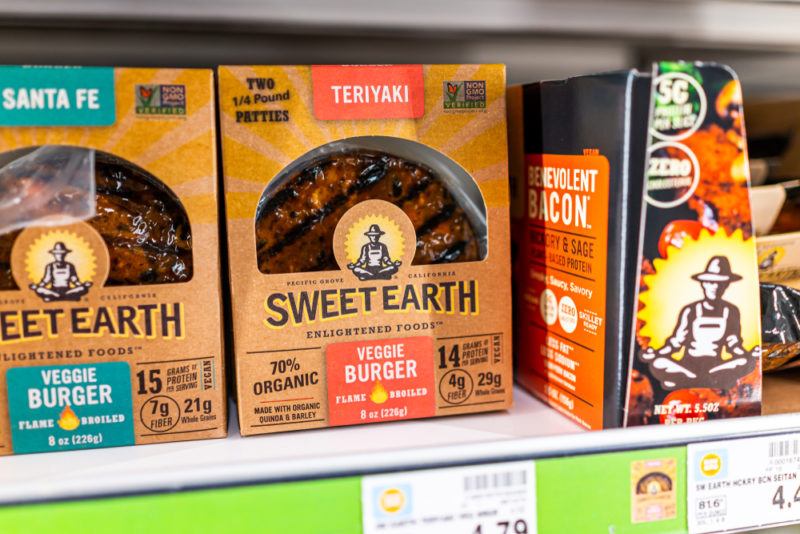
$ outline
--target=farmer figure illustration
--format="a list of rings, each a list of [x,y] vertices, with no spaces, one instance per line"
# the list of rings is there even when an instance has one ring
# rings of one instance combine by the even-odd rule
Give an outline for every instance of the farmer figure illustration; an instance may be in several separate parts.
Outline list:
[[[78,301],[82,295],[86,294],[91,286],[92,282],[80,282],[75,266],[64,258],[72,251],[66,247],[64,243],[59,240],[49,252],[55,259],[46,265],[44,275],[39,283],[30,285],[31,289],[46,302],[67,300]]]
[[[732,272],[729,260],[723,256],[714,256],[708,263],[705,271],[694,275],[692,279],[701,283],[704,298],[685,306],[681,311],[674,331],[662,348],[655,350],[650,346],[641,356],[650,367],[652,375],[659,380],[665,389],[700,387],[727,389],[734,386],[737,380],[751,372],[756,366],[758,355],[744,349],[741,335],[740,312],[736,306],[722,298],[731,283],[738,281],[743,278]]]
[[[347,264],[347,266],[361,281],[370,280],[389,280],[393,274],[397,272],[401,262],[392,260],[386,245],[380,242],[380,237],[385,234],[377,224],[372,224],[369,229],[364,235],[369,238],[369,242],[362,246],[359,259],[354,263]]]

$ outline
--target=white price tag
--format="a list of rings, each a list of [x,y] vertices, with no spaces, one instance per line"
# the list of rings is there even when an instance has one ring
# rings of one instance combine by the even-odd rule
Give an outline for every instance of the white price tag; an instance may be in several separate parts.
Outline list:
[[[689,533],[706,533],[741,530],[800,522],[800,433],[784,435],[694,444],[688,445],[687,452]]]
[[[430,470],[362,477],[362,513],[364,534],[386,533],[401,534],[530,534],[536,533],[535,469],[533,460]]]

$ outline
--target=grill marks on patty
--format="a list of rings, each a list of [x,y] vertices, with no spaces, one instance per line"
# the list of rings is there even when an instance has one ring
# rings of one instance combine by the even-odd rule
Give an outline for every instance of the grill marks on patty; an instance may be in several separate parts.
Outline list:
[[[128,285],[168,283],[186,281],[192,277],[191,231],[188,219],[179,201],[164,189],[156,186],[138,170],[127,168],[122,162],[106,159],[96,175],[97,203],[97,216],[88,222],[101,234],[108,247],[111,261],[109,278],[105,285]]]
[[[332,249],[333,233],[338,222],[347,210],[361,202],[370,199],[381,199],[397,205],[408,215],[417,232],[418,240],[414,264],[423,264],[478,260],[479,256],[477,240],[465,213],[439,179],[429,169],[386,154],[364,153],[351,153],[331,157],[299,173],[263,202],[257,211],[256,230],[258,264],[261,272],[269,274],[331,270],[338,269]]]
[[[11,260],[11,251],[13,244],[17,237],[21,232],[21,230],[17,230],[10,233],[0,236],[0,290],[18,289],[12,274],[10,262]]]
[[[101,234],[109,251],[110,271],[105,286],[161,284],[186,281],[192,278],[192,252],[190,225],[185,211],[178,200],[161,184],[141,170],[109,154],[96,152],[95,170],[96,200],[96,216],[86,222]],[[0,290],[18,289],[11,273],[10,263],[11,249],[20,231],[0,235]]]

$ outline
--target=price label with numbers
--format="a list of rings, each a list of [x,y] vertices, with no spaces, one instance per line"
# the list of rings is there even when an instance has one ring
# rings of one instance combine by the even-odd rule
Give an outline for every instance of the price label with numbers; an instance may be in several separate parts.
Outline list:
[[[737,530],[742,530],[800,522],[800,433],[735,440],[694,444],[688,446],[687,455],[689,532],[694,533],[708,533]]]
[[[399,534],[440,534],[444,532],[462,534],[532,534],[536,532],[535,468],[533,460],[370,476],[362,478],[362,509],[364,534],[386,533]]]

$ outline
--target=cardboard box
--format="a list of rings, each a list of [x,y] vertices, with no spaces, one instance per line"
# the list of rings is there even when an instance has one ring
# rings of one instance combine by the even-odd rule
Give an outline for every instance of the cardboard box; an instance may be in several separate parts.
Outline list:
[[[764,171],[764,179],[751,189],[751,200],[756,230],[760,277],[760,281],[800,288],[800,220],[797,216],[800,168],[800,137],[796,134],[800,126],[800,102],[795,98],[781,97],[747,103],[745,107],[748,119],[748,139],[754,155],[763,159],[751,160],[751,164],[759,162]]]
[[[800,402],[796,394],[797,389],[800,384],[800,368],[786,368],[776,373],[765,373],[763,377],[763,405],[762,410],[764,415],[770,415],[800,412]]]
[[[510,273],[504,67],[495,65],[385,66],[350,66],[220,67],[219,80],[239,418],[243,435],[505,409],[511,405]]]
[[[626,70],[511,88],[509,94],[515,258],[516,332],[519,348],[518,381],[585,428],[683,422],[758,413],[760,398],[758,281],[748,195],[749,186],[740,90],[733,72],[717,65],[662,62],[655,65],[652,74]]]
[[[211,70],[33,67],[0,67],[0,292],[0,455],[152,443],[225,436],[227,427],[219,277],[214,90]]]
[[[761,282],[776,283],[800,289],[800,220],[797,215],[799,183],[795,180],[782,183],[754,187],[751,191],[751,200],[756,227],[759,273]],[[788,199],[787,192],[792,196]]]

